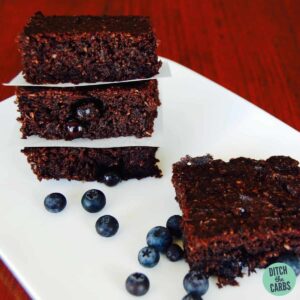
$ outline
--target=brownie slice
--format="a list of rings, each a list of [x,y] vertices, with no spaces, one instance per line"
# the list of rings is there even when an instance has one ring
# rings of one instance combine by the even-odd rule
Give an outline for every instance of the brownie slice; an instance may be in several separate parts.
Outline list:
[[[187,260],[191,268],[200,269],[205,274],[218,276],[220,286],[227,284],[237,284],[235,277],[243,275],[242,268],[247,265],[249,274],[256,268],[262,268],[274,261],[281,255],[289,254],[300,255],[300,169],[297,161],[289,157],[281,156],[273,156],[266,160],[257,160],[241,157],[225,162],[221,160],[214,160],[209,154],[208,156],[192,158],[187,156],[173,166],[173,175],[172,179],[176,192],[176,198],[183,213],[183,222],[184,242]]]
[[[45,16],[39,11],[28,22],[19,38],[19,47],[22,58],[23,71],[27,82],[38,84],[67,82],[78,83],[83,82],[116,81],[145,78],[151,77],[157,74],[161,64],[156,53],[157,41],[148,17],[138,16]]]
[[[141,179],[147,177],[161,177],[161,171],[157,165],[158,160],[155,157],[157,147],[130,147],[108,148],[87,148],[65,147],[25,147],[22,151],[27,157],[29,164],[39,180],[46,179],[62,179],[86,181],[96,181],[103,182],[103,176],[109,172],[112,172],[117,175],[123,180],[133,179],[131,178]]]
[[[69,88],[17,87],[16,91],[18,108],[20,113],[21,130],[23,138],[33,135],[37,135],[47,139],[60,139],[71,140],[79,137],[93,139],[126,136],[135,136],[139,138],[151,136],[153,132],[154,120],[157,116],[157,108],[160,104],[156,79],[147,81],[109,85]]]

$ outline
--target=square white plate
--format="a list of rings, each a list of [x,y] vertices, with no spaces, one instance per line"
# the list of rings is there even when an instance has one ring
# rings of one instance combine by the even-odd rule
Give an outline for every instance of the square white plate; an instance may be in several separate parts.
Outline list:
[[[144,272],[149,278],[151,286],[149,292],[141,299],[181,299],[185,293],[181,282],[188,269],[186,262],[170,263],[163,255],[158,265],[152,269],[145,269],[137,262],[137,253],[145,244],[145,236],[149,229],[157,225],[164,225],[168,217],[180,211],[174,198],[175,194],[170,180],[172,164],[187,154],[194,156],[210,153],[216,158],[228,159],[234,157],[242,156],[264,159],[272,155],[288,155],[300,161],[300,133],[236,95],[196,73],[174,62],[164,59],[169,62],[172,77],[159,80],[159,84],[164,120],[164,141],[158,153],[164,175],[162,179],[129,180],[111,189],[99,183],[70,182],[63,180],[38,182],[20,151],[18,126],[16,121],[17,113],[12,98],[0,104],[1,153],[0,158],[0,255],[34,299],[134,299],[125,290],[124,283],[129,274],[136,271]],[[210,280],[210,288],[203,300],[244,299],[275,299],[264,288],[262,282],[262,270],[238,280],[241,286],[217,289],[214,278]],[[107,195],[107,205],[100,213],[90,214],[82,209],[80,201],[83,193],[90,188],[99,188]],[[106,239],[99,236],[94,229],[96,220],[103,214],[112,214],[119,220],[120,228],[116,236]],[[66,195],[68,202],[66,209],[58,214],[48,213],[43,206],[43,197],[52,192],[60,192]],[[292,292],[283,299],[300,299],[300,279]]]

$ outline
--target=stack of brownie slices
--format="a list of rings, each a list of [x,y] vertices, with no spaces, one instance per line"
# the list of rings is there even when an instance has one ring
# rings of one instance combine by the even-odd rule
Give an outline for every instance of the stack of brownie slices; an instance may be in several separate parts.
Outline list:
[[[22,58],[23,71],[26,81],[36,86],[17,87],[16,92],[20,117],[22,137],[26,138],[33,135],[50,140],[73,140],[79,138],[96,139],[126,137],[149,138],[153,134],[154,122],[158,114],[157,109],[160,104],[157,80],[145,80],[157,74],[161,64],[156,53],[157,41],[148,17],[130,16],[45,16],[39,12],[30,19],[19,38],[19,46]],[[157,165],[156,152],[158,147],[134,146],[103,148],[77,147],[59,147],[26,147],[22,150],[38,179],[62,179],[106,182],[105,178],[113,177],[123,181],[132,178],[140,179],[149,176],[160,177],[161,172]],[[97,82],[113,82],[105,85],[90,85],[62,88],[58,83],[95,83]],[[122,82],[135,79],[140,81]]]

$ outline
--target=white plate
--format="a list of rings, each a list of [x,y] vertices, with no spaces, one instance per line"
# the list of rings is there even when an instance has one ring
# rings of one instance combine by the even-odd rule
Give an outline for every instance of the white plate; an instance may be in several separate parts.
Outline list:
[[[147,295],[142,299],[181,299],[185,293],[181,282],[188,269],[186,262],[170,263],[164,256],[156,268],[146,269],[140,266],[137,260],[137,253],[145,244],[145,237],[148,230],[156,225],[164,225],[169,216],[180,211],[174,199],[175,193],[170,181],[171,175],[171,165],[185,155],[200,155],[211,153],[216,158],[228,159],[232,157],[244,156],[263,159],[273,155],[289,155],[300,161],[300,133],[236,95],[194,72],[174,62],[169,61],[172,77],[161,80],[159,84],[162,102],[164,121],[164,144],[158,153],[164,174],[162,179],[131,180],[112,188],[96,183],[69,182],[64,180],[37,182],[18,146],[12,146],[12,138],[16,145],[20,135],[16,129],[16,111],[11,99],[0,104],[1,151],[0,160],[0,248],[2,257],[33,298],[38,299],[134,299],[125,290],[124,283],[127,275],[135,271],[144,272],[150,279],[151,287]],[[244,299],[275,299],[264,288],[262,282],[262,270],[240,280],[240,287],[217,288],[214,280],[210,280],[210,288],[203,300]],[[90,214],[83,210],[80,203],[81,195],[90,188],[101,188],[107,196],[107,205],[100,213]],[[112,214],[119,220],[120,229],[116,236],[106,239],[98,236],[94,228],[97,218],[104,214]],[[68,202],[66,209],[58,214],[48,213],[43,206],[43,198],[51,192],[61,192],[66,195]],[[283,299],[299,299],[300,291],[299,279],[295,289]]]

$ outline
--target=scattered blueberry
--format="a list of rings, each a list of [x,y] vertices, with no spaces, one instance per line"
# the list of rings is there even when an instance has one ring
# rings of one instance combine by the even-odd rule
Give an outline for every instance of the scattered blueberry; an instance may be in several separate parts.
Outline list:
[[[55,213],[57,213],[63,210],[66,206],[67,202],[65,196],[60,193],[50,193],[44,200],[44,205],[46,209],[50,212]]]
[[[136,296],[140,296],[144,295],[148,292],[150,285],[149,278],[148,280],[147,276],[141,273],[134,273],[127,277],[125,287],[126,285],[126,290],[131,294]]]
[[[160,226],[156,226],[149,231],[146,238],[148,246],[150,246],[161,252],[165,252],[169,246],[172,242],[172,237],[168,229],[164,227]]]
[[[172,235],[178,238],[180,238],[182,236],[182,232],[181,227],[182,217],[179,215],[173,215],[167,220],[166,227],[168,228]]]
[[[171,244],[167,249],[166,254],[167,257],[170,261],[175,262],[183,258],[183,253],[184,253],[182,249],[179,245],[175,244]]]
[[[84,194],[81,201],[83,208],[87,211],[91,213],[99,212],[105,205],[106,203],[106,198],[103,192],[99,190],[95,189],[91,189],[84,193]]]
[[[202,300],[202,297],[197,293],[190,293],[186,295],[185,295],[182,300]]]
[[[153,267],[159,262],[160,256],[159,252],[154,248],[152,247],[145,247],[141,249],[138,254],[138,259],[139,263],[145,267],[149,267],[149,268]]]
[[[119,224],[117,220],[112,216],[108,215],[104,215],[99,218],[96,223],[96,230],[98,233],[100,235],[104,237],[109,237],[113,236],[117,232],[119,228]]]
[[[77,138],[82,136],[83,130],[83,128],[77,121],[73,120],[74,121],[69,121],[66,126],[68,134],[68,138],[71,139]]]
[[[191,270],[184,278],[183,283],[185,290],[189,293],[196,293],[200,296],[204,295],[207,292],[209,285],[208,279],[199,271],[195,270]]]
[[[121,179],[116,173],[112,172],[108,172],[103,175],[103,181],[106,185],[112,187],[110,186],[114,186],[118,184],[121,180]]]
[[[294,271],[297,277],[300,273],[300,257],[295,256],[290,254],[291,255],[286,255],[279,257],[278,262],[281,262],[286,264],[290,266]]]

